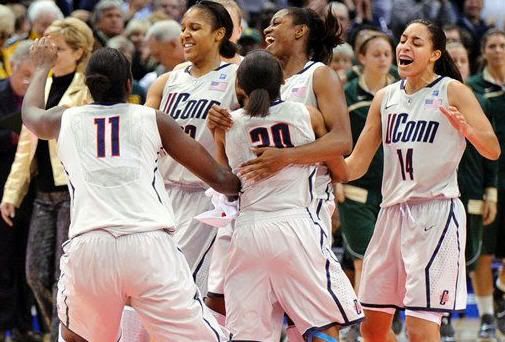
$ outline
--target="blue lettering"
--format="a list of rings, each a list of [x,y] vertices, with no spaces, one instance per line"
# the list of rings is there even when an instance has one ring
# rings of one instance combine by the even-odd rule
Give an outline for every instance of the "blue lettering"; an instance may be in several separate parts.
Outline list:
[[[411,120],[409,122],[407,113],[402,113],[398,114],[388,114],[385,142],[387,144],[400,142],[414,142],[433,143],[439,126],[439,122],[421,120],[417,121]]]

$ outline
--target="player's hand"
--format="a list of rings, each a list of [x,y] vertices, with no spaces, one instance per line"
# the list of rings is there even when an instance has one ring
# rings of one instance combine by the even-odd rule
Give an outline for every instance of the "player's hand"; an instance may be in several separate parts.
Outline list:
[[[250,183],[262,180],[272,176],[289,164],[286,154],[288,149],[282,149],[267,147],[262,148],[253,148],[251,149],[258,157],[242,164],[239,169],[239,175],[246,181]]]
[[[37,67],[47,68],[51,68],[55,65],[57,58],[57,48],[53,42],[47,37],[43,37],[33,43],[30,49],[30,54],[33,64]]]
[[[207,126],[213,135],[216,128],[222,129],[226,131],[232,127],[233,123],[230,113],[227,109],[214,104],[208,112],[207,119]]]
[[[14,205],[10,203],[2,202],[0,205],[0,209],[1,215],[3,219],[8,225],[12,227],[13,225],[13,219],[15,216],[15,212],[16,210]]]
[[[494,222],[495,219],[497,214],[497,206],[496,202],[488,201],[489,200],[484,200],[483,209],[483,223],[484,225],[488,225]]]
[[[445,115],[453,127],[457,129],[460,133],[466,137],[472,136],[473,132],[473,127],[470,126],[463,115],[456,107],[452,106],[445,107],[441,106],[439,108],[441,112]]]
[[[345,201],[345,197],[343,185],[342,183],[336,183],[335,186],[335,196],[338,202],[338,203],[342,203]]]

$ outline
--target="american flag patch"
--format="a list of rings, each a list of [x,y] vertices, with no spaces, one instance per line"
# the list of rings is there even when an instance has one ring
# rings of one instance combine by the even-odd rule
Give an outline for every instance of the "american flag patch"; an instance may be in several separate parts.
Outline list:
[[[442,107],[442,99],[438,98],[434,99],[426,99],[424,103],[424,108],[427,109],[438,109],[441,105]]]
[[[303,97],[305,96],[307,91],[307,87],[304,86],[302,87],[293,88],[291,91],[292,95],[296,96],[297,97]]]
[[[212,90],[224,92],[226,89],[228,85],[228,82],[226,82],[212,81],[210,85],[209,90]]]

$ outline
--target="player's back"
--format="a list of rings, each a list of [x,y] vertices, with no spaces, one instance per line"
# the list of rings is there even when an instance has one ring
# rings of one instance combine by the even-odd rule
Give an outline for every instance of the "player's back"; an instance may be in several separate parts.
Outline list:
[[[251,117],[242,109],[232,112],[233,126],[226,134],[225,140],[226,146],[226,153],[230,165],[234,171],[243,163],[257,157],[251,150],[252,147],[268,147],[287,148],[306,144],[315,141],[314,134],[311,123],[310,115],[305,105],[299,103],[278,101],[272,104],[269,115],[265,117]],[[243,183],[242,191],[240,197],[240,212],[252,211],[269,212],[295,208],[304,208],[308,206],[313,198],[313,179],[315,175],[315,166],[296,165],[287,167],[270,178],[251,184]]]
[[[58,138],[59,156],[69,179],[69,188],[72,198],[70,237],[97,229],[104,229],[115,235],[119,235],[174,227],[173,216],[158,168],[158,157],[162,145],[157,126],[155,110],[143,106],[120,103],[112,105],[99,105],[95,104],[67,109],[62,116],[60,133]]]

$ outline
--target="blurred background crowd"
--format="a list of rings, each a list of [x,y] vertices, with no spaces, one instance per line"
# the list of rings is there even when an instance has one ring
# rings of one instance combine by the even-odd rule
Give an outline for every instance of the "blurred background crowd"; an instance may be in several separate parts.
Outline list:
[[[54,35],[58,50],[58,60],[47,88],[47,108],[60,104],[77,105],[91,101],[83,83],[82,72],[89,54],[96,49],[105,46],[117,48],[131,59],[134,82],[130,103],[143,104],[149,87],[157,77],[184,61],[183,50],[178,38],[181,31],[180,21],[187,8],[193,4],[193,0],[43,0],[27,1],[1,1],[0,12],[0,192],[3,219],[0,223],[0,340],[37,341],[52,331],[52,340],[56,341],[54,292],[59,274],[58,262],[68,229],[70,200],[66,186],[65,171],[57,160],[55,143],[39,141],[20,124],[20,107],[34,68],[29,57],[30,42],[46,34]],[[377,90],[399,78],[395,65],[394,48],[402,31],[411,20],[422,18],[431,20],[443,27],[447,37],[448,49],[466,81],[482,99],[483,107],[489,108],[489,114],[501,115],[501,119],[493,120],[504,150],[505,84],[505,33],[505,2],[501,0],[344,0],[338,1],[310,0],[220,0],[230,12],[239,34],[238,45],[241,54],[265,46],[263,31],[277,10],[288,6],[309,7],[321,14],[330,9],[340,22],[345,43],[335,48],[331,66],[339,75],[345,89],[355,140],[363,127],[369,105]],[[463,166],[460,185],[466,198],[483,202],[477,214],[481,225],[493,222],[496,216],[505,215],[496,204],[505,188],[503,158],[497,165],[485,166],[470,157]],[[337,197],[345,211],[346,198],[360,203],[356,189],[367,189],[365,201],[371,211],[377,210],[380,199],[381,165],[376,165],[364,180],[348,187],[337,185]],[[346,221],[352,222],[351,208],[341,219],[335,214],[335,247],[344,250]],[[348,269],[359,273],[361,252],[354,254],[351,248],[344,253],[349,257]],[[489,258],[483,261],[490,271],[495,251],[488,251]],[[478,259],[481,252],[479,246],[473,257]]]

